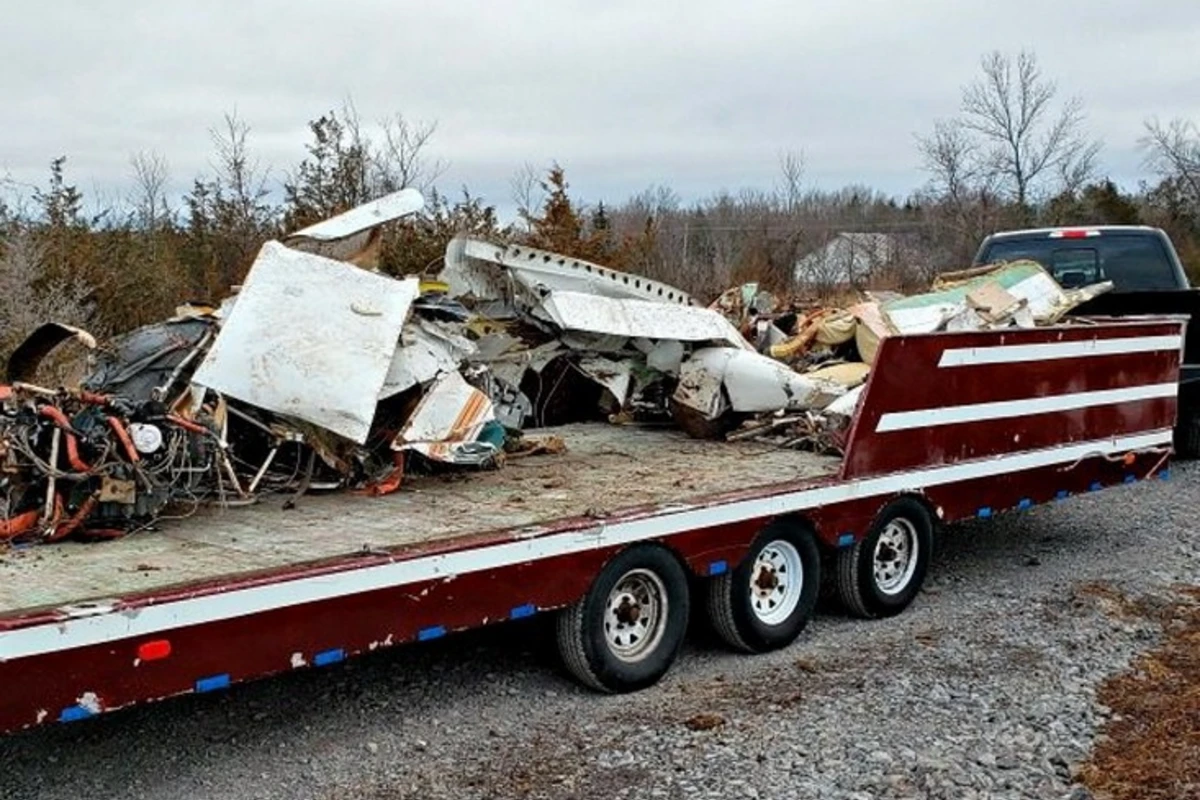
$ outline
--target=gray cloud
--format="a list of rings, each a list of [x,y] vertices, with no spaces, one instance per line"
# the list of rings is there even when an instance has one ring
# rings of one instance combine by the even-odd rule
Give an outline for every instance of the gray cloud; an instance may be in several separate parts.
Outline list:
[[[1032,48],[1063,94],[1082,97],[1093,133],[1104,140],[1103,167],[1118,180],[1132,184],[1142,172],[1135,145],[1147,116],[1200,118],[1200,7],[1192,0],[1141,2],[925,2],[920,5],[891,2],[556,2],[244,2],[170,3],[129,0],[120,3],[22,4],[7,11],[0,38],[6,66],[0,75],[0,168],[24,183],[42,183],[51,157],[69,155],[69,177],[85,188],[116,194],[127,186],[131,153],[151,149],[167,155],[179,191],[207,167],[211,152],[207,130],[234,107],[253,128],[252,144],[263,161],[281,169],[301,157],[306,121],[350,98],[367,120],[397,112],[439,123],[433,149],[452,164],[440,185],[450,191],[465,183],[491,201],[508,205],[508,178],[523,162],[564,164],[574,188],[589,199],[619,200],[652,183],[672,185],[688,200],[724,188],[772,185],[781,149],[805,151],[810,183],[828,188],[855,181],[902,194],[923,182],[912,136],[957,110],[960,85],[974,77],[983,51]]]

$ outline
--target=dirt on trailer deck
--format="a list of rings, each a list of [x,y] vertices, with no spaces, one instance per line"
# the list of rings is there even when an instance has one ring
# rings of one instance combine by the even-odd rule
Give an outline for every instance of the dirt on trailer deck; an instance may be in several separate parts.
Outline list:
[[[1097,698],[1114,712],[1090,760],[1082,767],[1081,778],[1100,797],[1109,800],[1173,800],[1200,797],[1200,665],[1200,586],[1184,589],[1179,602],[1163,607],[1147,606],[1129,600],[1099,586],[1094,591],[1108,601],[1113,611],[1124,615],[1147,616],[1162,623],[1166,637],[1159,647],[1139,658],[1129,671],[1109,679],[1100,689]]]
[[[718,443],[695,440],[676,430],[579,422],[551,430],[566,451],[511,459],[502,470],[409,475],[400,491],[380,498],[342,494],[308,495],[283,512],[291,495],[281,494],[263,498],[255,507],[226,509],[201,507],[188,519],[161,519],[156,529],[97,545],[68,541],[0,552],[0,614],[154,589],[314,561],[372,549],[414,545],[584,515],[604,515],[641,506],[694,502],[751,487],[829,477],[836,472],[841,459],[751,442]]]

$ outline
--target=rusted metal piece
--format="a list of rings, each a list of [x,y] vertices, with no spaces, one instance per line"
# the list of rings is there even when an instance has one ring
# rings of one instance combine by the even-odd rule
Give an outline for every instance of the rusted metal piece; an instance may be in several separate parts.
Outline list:
[[[101,480],[100,488],[98,492],[98,500],[102,503],[115,503],[123,505],[133,505],[136,501],[136,485],[134,481],[124,480],[104,476]]]

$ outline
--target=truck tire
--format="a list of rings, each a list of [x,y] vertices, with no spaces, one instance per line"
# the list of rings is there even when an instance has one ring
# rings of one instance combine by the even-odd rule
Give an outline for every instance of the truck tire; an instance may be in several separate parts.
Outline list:
[[[677,656],[687,628],[689,612],[689,587],[687,573],[672,553],[658,545],[637,545],[622,552],[609,562],[595,579],[584,598],[559,613],[557,624],[558,647],[565,667],[580,682],[598,691],[614,693],[634,691],[653,685],[667,672]]]
[[[897,615],[909,605],[921,588],[927,572],[932,549],[933,523],[927,510],[916,498],[902,497],[892,502],[880,512],[865,538],[837,553],[834,578],[838,596],[847,611],[862,618],[877,618]]]
[[[717,635],[733,649],[751,653],[760,653],[782,648],[792,643],[806,627],[814,612],[820,587],[820,555],[812,531],[805,523],[789,520],[780,520],[770,524],[760,533],[743,559],[734,570],[713,578],[708,582],[707,604],[709,619]]]
[[[1184,459],[1195,459],[1200,457],[1200,413],[1196,409],[1180,407],[1179,412],[1179,418],[1174,435],[1176,455]]]

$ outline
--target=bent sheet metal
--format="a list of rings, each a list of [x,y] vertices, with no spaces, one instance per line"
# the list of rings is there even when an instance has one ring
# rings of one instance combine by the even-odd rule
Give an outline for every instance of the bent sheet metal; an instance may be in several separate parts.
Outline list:
[[[261,250],[227,320],[193,378],[193,382],[255,406],[312,423],[360,444],[365,443],[403,325],[420,288],[417,278],[400,281],[358,269],[345,263],[293,250],[270,241]]]

